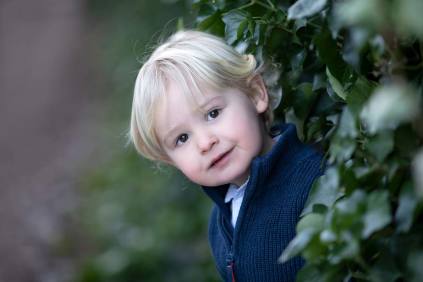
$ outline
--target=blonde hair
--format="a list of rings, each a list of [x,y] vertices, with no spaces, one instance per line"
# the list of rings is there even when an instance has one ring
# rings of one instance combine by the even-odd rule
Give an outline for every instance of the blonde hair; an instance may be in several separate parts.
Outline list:
[[[138,152],[145,157],[152,160],[165,160],[166,156],[160,144],[154,125],[154,115],[159,101],[166,96],[166,88],[170,80],[178,84],[181,90],[194,98],[205,89],[237,88],[244,91],[248,95],[254,95],[249,87],[250,79],[260,71],[254,56],[240,54],[218,37],[200,31],[180,31],[173,35],[155,50],[141,68],[136,79],[134,91],[129,137]],[[264,114],[266,125],[272,121],[272,108]]]

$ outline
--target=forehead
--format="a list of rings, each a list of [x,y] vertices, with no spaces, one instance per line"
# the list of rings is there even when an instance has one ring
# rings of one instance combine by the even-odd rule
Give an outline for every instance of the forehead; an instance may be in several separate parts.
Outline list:
[[[159,108],[169,110],[175,109],[177,113],[188,111],[202,111],[202,106],[206,103],[211,99],[222,96],[223,89],[218,88],[208,85],[201,84],[191,85],[190,83],[182,82],[178,82],[174,80],[168,80],[166,84],[165,91],[164,95],[162,95],[158,102]]]

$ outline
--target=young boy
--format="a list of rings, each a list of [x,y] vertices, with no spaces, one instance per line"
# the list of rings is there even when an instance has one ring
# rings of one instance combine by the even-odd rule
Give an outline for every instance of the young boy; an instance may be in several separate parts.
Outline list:
[[[240,54],[217,37],[200,32],[184,31],[175,34],[155,50],[140,70],[135,84],[130,131],[130,137],[139,153],[150,159],[170,164],[178,169],[193,182],[203,186],[204,191],[215,203],[209,223],[209,240],[218,271],[224,281],[257,281],[261,282],[284,281],[294,281],[297,272],[304,263],[299,257],[282,264],[278,264],[278,258],[295,234],[295,227],[314,179],[321,174],[321,155],[298,140],[294,125],[280,124],[275,135],[270,134],[269,126],[272,120],[272,112],[269,105],[274,97],[269,95],[253,56]]]

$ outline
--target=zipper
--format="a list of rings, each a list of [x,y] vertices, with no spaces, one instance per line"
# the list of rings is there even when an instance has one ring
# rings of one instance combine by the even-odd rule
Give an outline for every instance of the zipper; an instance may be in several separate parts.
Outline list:
[[[232,282],[236,282],[234,270],[235,264],[233,257],[232,245],[229,253],[228,253],[226,261],[227,263],[227,268],[231,275],[231,280]]]
[[[229,251],[226,257],[226,260],[227,274],[230,274],[230,281],[232,282],[236,282],[235,276],[235,272],[234,267],[235,269],[235,264],[233,252],[233,241],[232,234],[227,230],[227,226],[225,224],[224,219],[225,218],[221,217],[221,224],[223,231],[224,236],[226,240],[225,240],[227,244]]]

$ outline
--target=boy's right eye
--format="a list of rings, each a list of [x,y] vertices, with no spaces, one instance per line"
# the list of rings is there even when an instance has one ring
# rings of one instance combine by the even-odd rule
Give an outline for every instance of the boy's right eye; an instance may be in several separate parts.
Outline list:
[[[188,135],[184,133],[184,134],[179,135],[176,140],[176,144],[177,146],[182,144],[186,142],[188,139]]]

